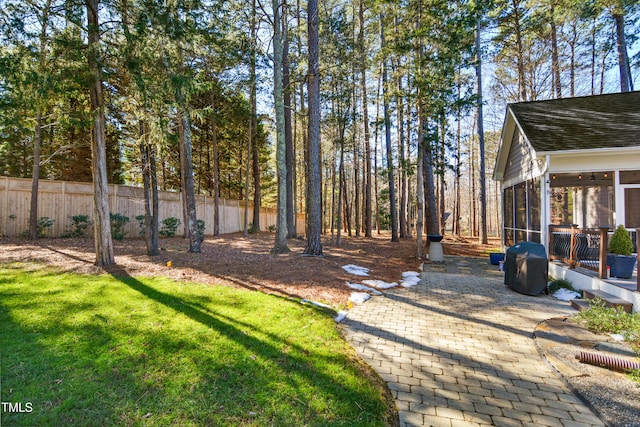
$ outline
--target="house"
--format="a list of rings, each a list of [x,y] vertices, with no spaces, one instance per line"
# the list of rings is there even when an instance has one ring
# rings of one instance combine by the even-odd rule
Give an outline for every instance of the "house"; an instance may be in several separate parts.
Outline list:
[[[543,243],[550,255],[555,253],[568,226],[581,230],[591,230],[580,235],[584,238],[583,266],[599,263],[593,257],[598,244],[597,231],[623,224],[633,235],[635,241],[636,229],[640,227],[640,91],[508,104],[493,178],[501,183],[503,198],[503,242],[506,247],[525,241]],[[556,230],[554,226],[565,226],[565,232]],[[551,247],[554,235],[558,237]]]

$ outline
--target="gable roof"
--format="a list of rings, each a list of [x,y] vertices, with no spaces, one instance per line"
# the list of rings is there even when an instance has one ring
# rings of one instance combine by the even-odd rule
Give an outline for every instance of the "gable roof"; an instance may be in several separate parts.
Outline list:
[[[632,92],[528,102],[510,104],[509,108],[521,130],[537,153],[573,150],[583,150],[603,148],[640,146],[640,91]]]
[[[539,155],[590,150],[609,150],[619,148],[640,148],[640,91],[526,102],[508,104],[502,131],[501,141],[494,169],[493,179],[498,181],[502,181],[515,131],[519,130],[524,138],[524,143],[529,145]]]

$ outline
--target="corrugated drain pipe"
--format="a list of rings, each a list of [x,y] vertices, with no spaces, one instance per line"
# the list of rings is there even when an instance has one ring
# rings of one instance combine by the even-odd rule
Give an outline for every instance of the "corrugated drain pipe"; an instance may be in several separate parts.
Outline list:
[[[636,362],[609,356],[584,352],[581,352],[574,357],[582,363],[585,363],[610,369],[621,372],[632,370],[640,370],[640,362]]]

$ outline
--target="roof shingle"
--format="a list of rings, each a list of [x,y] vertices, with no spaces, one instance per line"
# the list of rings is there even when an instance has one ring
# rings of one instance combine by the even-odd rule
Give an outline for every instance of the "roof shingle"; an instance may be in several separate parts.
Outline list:
[[[581,150],[622,147],[640,147],[640,91],[625,93],[620,93],[592,96],[517,103],[508,105],[517,122],[531,144],[537,152],[546,152],[572,150]]]

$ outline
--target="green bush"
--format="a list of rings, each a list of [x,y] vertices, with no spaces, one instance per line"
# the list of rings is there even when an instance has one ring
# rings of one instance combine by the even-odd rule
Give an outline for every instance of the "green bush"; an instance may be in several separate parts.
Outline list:
[[[633,242],[632,242],[628,231],[624,227],[623,225],[619,225],[614,232],[609,244],[609,252],[613,254],[624,255],[629,256],[633,251]]]
[[[562,288],[570,290],[576,292],[578,292],[567,279],[554,279],[552,280],[551,280],[548,286],[549,293],[553,293]]]
[[[81,237],[85,236],[87,230],[93,223],[90,219],[88,215],[76,215],[70,217],[71,222],[70,229],[63,234],[62,237]]]
[[[49,233],[51,228],[55,222],[55,220],[45,216],[45,217],[38,218],[36,228],[37,226],[37,234],[39,238],[41,238],[46,237]]]
[[[197,219],[197,227],[200,237],[201,241],[204,241],[205,225],[205,224],[204,220]]]
[[[144,237],[146,233],[146,215],[139,215],[135,217],[137,221],[139,226],[139,230],[138,234],[140,237]]]
[[[126,234],[124,230],[125,225],[131,220],[126,216],[119,213],[114,214],[110,213],[110,222],[111,228],[112,238],[119,241],[123,240]]]
[[[178,227],[180,226],[181,222],[178,218],[172,217],[168,217],[162,221],[162,226],[159,232],[160,235],[164,237],[173,237],[176,235]]]
[[[623,335],[625,339],[631,346],[636,353],[640,354],[640,313],[628,313],[619,307],[615,309],[610,307],[606,307],[604,301],[597,297],[589,301],[589,309],[579,312],[577,317],[589,330],[599,333],[614,333]]]

